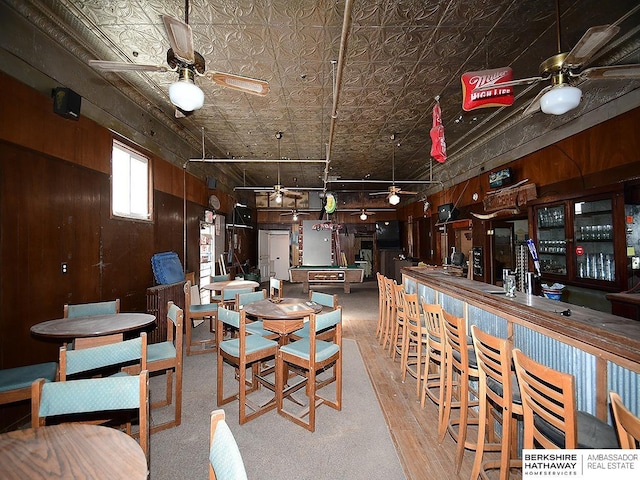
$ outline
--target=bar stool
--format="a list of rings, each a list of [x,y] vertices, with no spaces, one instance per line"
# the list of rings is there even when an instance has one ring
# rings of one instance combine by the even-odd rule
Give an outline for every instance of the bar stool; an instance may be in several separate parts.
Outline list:
[[[438,421],[439,429],[443,421],[444,406],[445,378],[444,347],[442,329],[441,325],[443,312],[441,304],[428,304],[422,300],[422,309],[425,321],[426,334],[427,340],[425,366],[423,388],[421,402],[421,407],[424,408],[426,397],[430,398],[438,407]],[[432,368],[437,371],[431,372]]]
[[[383,351],[387,349],[387,342],[391,342],[391,332],[392,322],[395,322],[397,311],[397,309],[394,292],[394,287],[397,283],[396,280],[385,277],[384,281],[385,285],[385,314],[383,327],[383,331],[381,337]]]
[[[394,299],[396,308],[396,313],[395,317],[391,322],[391,339],[389,347],[389,352],[394,362],[397,354],[402,360],[404,340],[406,336],[406,328],[405,324],[406,320],[406,315],[404,311],[404,285],[394,283],[393,288]]]
[[[513,356],[522,399],[524,422],[524,448],[567,449],[589,448],[598,449],[614,449],[619,447],[615,431],[612,426],[587,412],[579,411],[576,406],[575,380],[573,375],[555,370],[539,363],[528,357],[518,349],[514,349]]]
[[[470,400],[471,396],[478,398],[478,393],[470,387],[470,380],[479,378],[479,372],[473,346],[468,344],[466,322],[464,318],[455,316],[443,310],[442,330],[444,334],[446,375],[443,421],[439,428],[439,442],[443,441],[447,430],[457,443],[456,456],[456,473],[459,473],[465,448],[476,451],[476,442],[467,441],[467,425],[478,424],[478,417],[471,413],[471,409],[479,405],[477,400]],[[458,409],[460,413],[457,418],[451,418],[451,409]],[[457,386],[458,400],[454,401],[454,386]],[[453,381],[454,373],[457,377],[457,383]]]
[[[485,480],[489,478],[487,470],[499,469],[499,480],[509,479],[510,468],[521,468],[522,464],[521,460],[515,458],[517,450],[517,416],[522,417],[522,403],[516,378],[512,368],[512,344],[507,340],[493,336],[472,325],[471,330],[479,373],[479,403],[480,403],[477,447],[471,476],[471,480],[476,480],[479,476]],[[500,460],[483,462],[483,451],[500,451]],[[494,419],[501,423],[501,436],[496,439],[494,428]],[[485,443],[485,437],[492,442]]]
[[[423,324],[423,319],[420,312],[420,307],[417,294],[409,294],[403,293],[404,308],[403,309],[405,333],[405,339],[403,343],[402,356],[402,381],[405,380],[407,372],[416,379],[416,394],[419,399],[420,395],[420,388],[422,384],[423,374],[422,366],[424,362],[423,358],[424,346],[423,340],[427,334]]]
[[[378,287],[378,321],[376,329],[376,338],[381,339],[382,335],[383,328],[384,322],[384,315],[386,306],[385,303],[385,287],[384,276],[380,272],[376,272],[376,275]]]

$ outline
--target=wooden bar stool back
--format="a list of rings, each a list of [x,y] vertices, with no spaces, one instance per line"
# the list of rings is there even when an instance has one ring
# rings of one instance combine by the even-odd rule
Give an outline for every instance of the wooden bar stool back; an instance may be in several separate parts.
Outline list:
[[[489,478],[487,471],[499,469],[499,480],[509,479],[510,468],[521,468],[521,461],[512,458],[512,453],[517,451],[517,415],[522,416],[522,405],[518,386],[512,367],[512,345],[508,340],[496,337],[483,331],[476,325],[472,325],[471,330],[479,373],[479,407],[478,442],[471,477],[476,480],[479,476],[484,479]],[[484,451],[500,451],[500,460],[483,462]],[[495,420],[501,424],[501,433],[498,439],[495,434],[494,427]]]
[[[476,450],[476,443],[467,439],[467,425],[479,423],[477,415],[471,412],[473,407],[478,407],[478,393],[471,388],[470,381],[478,378],[479,374],[473,346],[468,344],[466,322],[464,318],[458,317],[443,311],[442,329],[444,334],[445,346],[446,382],[443,419],[439,432],[439,441],[443,442],[447,430],[457,443],[456,456],[456,474],[460,469],[465,448],[472,450]],[[457,418],[452,418],[452,409],[456,409],[460,412]],[[456,396],[453,387],[457,387],[457,400],[453,400]],[[458,381],[454,383],[454,374]]]
[[[379,271],[376,274],[378,289],[378,320],[376,330],[376,337],[381,341],[383,329],[385,308],[385,277]]]
[[[425,358],[424,339],[426,335],[426,330],[423,324],[424,319],[421,314],[417,293],[409,294],[403,292],[403,314],[405,318],[404,324],[406,340],[403,345],[402,358],[402,380],[405,380],[407,372],[416,379],[416,395],[419,399],[423,375],[423,365]]]
[[[443,310],[441,304],[429,304],[423,301],[422,307],[425,323],[427,342],[423,388],[421,401],[421,405],[424,409],[426,397],[430,398],[438,406],[439,412],[438,420],[439,428],[443,421],[444,405],[443,399],[445,390],[445,383],[444,344],[441,324],[442,320]]]
[[[395,279],[385,278],[385,313],[382,337],[381,339],[383,351],[387,349],[387,344],[391,342],[391,335],[392,325],[395,320],[397,312],[394,290],[396,283]]]
[[[558,371],[539,363],[525,355],[521,350],[515,348],[513,356],[522,399],[524,422],[524,448],[564,449],[595,448],[599,449],[618,448],[618,441],[612,426],[587,412],[579,411],[576,406],[575,380],[573,375]]]
[[[636,416],[624,405],[620,396],[618,393],[611,391],[610,396],[611,404],[617,432],[621,448],[626,449],[636,449],[640,448],[640,418]]]
[[[404,285],[393,284],[393,292],[396,309],[396,313],[395,318],[392,322],[391,327],[391,340],[389,346],[389,352],[394,362],[397,354],[402,359],[404,341],[403,341],[406,336],[406,330],[405,323],[406,315],[404,309]]]

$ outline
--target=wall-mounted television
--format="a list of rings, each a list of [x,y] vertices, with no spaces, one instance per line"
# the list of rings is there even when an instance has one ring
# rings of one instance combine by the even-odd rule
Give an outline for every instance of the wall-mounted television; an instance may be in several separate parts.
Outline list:
[[[438,206],[438,222],[444,222],[456,220],[458,212],[453,203],[449,203]]]
[[[400,226],[398,220],[391,220],[389,221],[380,221],[376,222],[376,240],[377,248],[382,249],[401,249]]]
[[[237,205],[234,208],[232,217],[231,226],[244,227],[253,227],[254,223],[253,214],[251,209],[245,206]]]

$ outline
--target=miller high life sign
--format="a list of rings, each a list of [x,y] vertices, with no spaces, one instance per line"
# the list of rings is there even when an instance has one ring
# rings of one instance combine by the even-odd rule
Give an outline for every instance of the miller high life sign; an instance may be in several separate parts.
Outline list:
[[[462,83],[463,101],[462,106],[464,111],[470,111],[479,108],[503,106],[508,106],[512,105],[514,100],[513,91],[513,87],[501,87],[500,84],[512,80],[513,76],[512,69],[509,67],[495,69],[464,73],[461,78]],[[476,87],[490,86],[494,87],[489,89],[480,91],[473,91]]]

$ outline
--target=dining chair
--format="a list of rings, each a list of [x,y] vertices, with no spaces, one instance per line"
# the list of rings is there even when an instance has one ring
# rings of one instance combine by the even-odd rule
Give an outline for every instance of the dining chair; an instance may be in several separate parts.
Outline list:
[[[232,432],[225,420],[225,412],[221,409],[211,411],[210,422],[209,470],[209,480],[246,480],[247,476],[242,456]]]
[[[279,298],[277,299],[283,298],[283,281],[274,277],[270,277],[269,282],[269,298]]]
[[[633,414],[624,404],[620,396],[617,392],[611,391],[609,393],[614,420],[619,442],[622,449],[636,449],[640,448],[640,418]]]
[[[451,314],[443,310],[442,323],[442,329],[444,336],[446,373],[443,420],[439,427],[438,437],[441,443],[447,431],[449,432],[457,444],[455,462],[456,474],[460,469],[465,449],[474,450],[478,447],[476,442],[467,439],[468,435],[468,426],[478,424],[478,418],[475,409],[479,404],[478,399],[478,392],[471,387],[471,382],[478,380],[479,374],[475,353],[467,338],[467,327],[465,319]],[[455,408],[460,414],[456,417],[452,417],[452,412]]]
[[[338,307],[338,294],[329,294],[312,290],[310,290],[308,295],[310,301],[331,309],[334,310]],[[293,339],[308,338],[310,333],[309,323],[305,321],[303,327],[293,332],[290,337]],[[334,337],[333,327],[330,327],[317,333],[317,338],[322,339],[330,340]]]
[[[149,411],[148,388],[148,371],[144,370],[139,375],[131,376],[126,375],[122,376],[83,379],[54,382],[46,382],[42,379],[35,380],[32,385],[32,393],[31,424],[34,429],[56,421],[69,422],[78,421],[83,422],[98,415],[102,418],[105,414],[110,418],[114,416],[116,412],[130,416],[131,411],[137,410],[139,423],[139,430],[137,434],[141,448],[144,452],[148,463],[149,457]]]
[[[31,384],[37,379],[42,378],[49,383],[58,380],[59,371],[57,362],[44,362],[41,363],[10,368],[0,370],[0,405],[4,405],[16,402],[27,400],[31,398]]]
[[[391,332],[392,322],[395,322],[397,311],[397,307],[394,292],[394,287],[397,283],[395,279],[387,278],[385,276],[385,312],[383,328],[381,338],[381,342],[383,350],[386,350],[387,346],[387,342],[391,342]]]
[[[513,355],[517,377],[522,399],[524,422],[524,433],[523,448],[566,449],[592,448],[603,449],[620,447],[612,426],[587,412],[578,410],[576,404],[575,379],[572,374],[561,372],[537,362],[524,354],[520,349],[513,349]]]
[[[65,304],[63,308],[63,318],[73,318],[90,316],[107,315],[120,313],[120,298],[115,300],[80,304]],[[73,348],[79,349],[122,341],[123,337],[122,332],[117,334],[107,335],[96,337],[76,338],[73,342]]]
[[[91,377],[105,373],[109,375],[118,374],[125,368],[130,367],[133,362],[139,371],[147,369],[147,332],[142,332],[139,337],[119,342],[80,349],[68,350],[66,346],[59,347],[59,375],[60,381]]]
[[[493,336],[483,331],[476,325],[471,325],[471,331],[479,375],[479,404],[477,444],[471,479],[476,480],[480,477],[487,478],[487,471],[499,469],[499,480],[509,480],[510,468],[521,468],[522,462],[517,457],[517,420],[522,417],[522,402],[516,378],[512,368],[512,345],[509,340]],[[484,451],[500,451],[500,459],[483,462]],[[494,427],[495,420],[499,422],[501,429],[499,437],[495,436]]]
[[[258,390],[261,385],[265,385],[270,389],[274,387],[259,377],[259,365],[266,360],[274,359],[278,349],[278,343],[260,335],[248,334],[246,328],[246,312],[242,310],[237,311],[221,306],[219,308],[216,329],[216,342],[218,346],[217,363],[217,405],[222,406],[236,399],[239,401],[239,423],[243,424],[275,408],[275,398],[261,405],[252,401],[248,398],[249,394]],[[236,372],[234,376],[238,382],[238,390],[231,395],[225,397],[224,390],[224,363],[231,364]],[[237,336],[223,341],[223,334],[225,325],[237,331]],[[247,379],[247,368],[253,371],[249,382]],[[253,411],[247,414],[247,407]]]
[[[237,310],[241,310],[244,305],[258,301],[267,299],[267,293],[266,288],[258,291],[241,293],[236,294],[235,306]],[[272,339],[277,339],[279,335],[264,328],[263,320],[253,318],[246,323],[246,331],[251,334],[260,335]]]
[[[340,412],[342,405],[342,307],[338,306],[335,310],[324,313],[309,315],[310,335],[280,347],[277,353],[276,372],[276,389],[277,409],[279,414],[312,432],[315,431],[316,408],[324,403]],[[317,375],[332,365],[335,365],[335,381],[335,393],[332,399],[318,394],[318,390],[326,386],[327,382],[318,382]],[[284,400],[303,387],[307,391],[308,405],[297,413],[285,407]],[[289,375],[285,374],[291,366],[295,372],[305,377],[306,381],[289,383]],[[321,340],[316,337],[317,333],[324,330],[328,330],[334,333],[332,341]]]
[[[193,330],[199,324],[195,323],[199,321],[204,322],[207,318],[209,321],[209,329],[210,333],[214,333],[215,317],[217,313],[218,303],[214,302],[207,304],[200,304],[200,293],[197,285],[192,285],[188,280],[184,285],[185,304],[184,313],[184,320],[186,324],[186,351],[187,355],[209,353],[215,351],[215,338],[213,337],[195,341],[193,339]],[[200,347],[198,350],[192,347]]]
[[[166,341],[148,345],[147,368],[150,373],[161,372],[166,376],[165,398],[156,402],[151,402],[151,409],[174,404],[173,418],[165,422],[151,427],[150,434],[180,425],[182,416],[183,360],[183,325],[184,317],[183,310],[170,301],[167,306],[167,337]],[[175,374],[175,388],[172,380]]]
[[[220,282],[225,281],[229,281],[230,279],[230,274],[228,273],[223,273],[225,274],[215,275],[210,277],[210,283]],[[222,300],[222,296],[220,295],[216,295],[212,290],[211,295],[210,302],[213,303],[218,303]]]
[[[229,288],[223,288],[221,292],[221,299],[219,302],[219,306],[223,306],[227,308],[233,309],[237,308],[235,306],[236,296],[237,294],[250,293],[255,291],[255,289],[251,287],[237,288],[239,287],[231,287]]]

